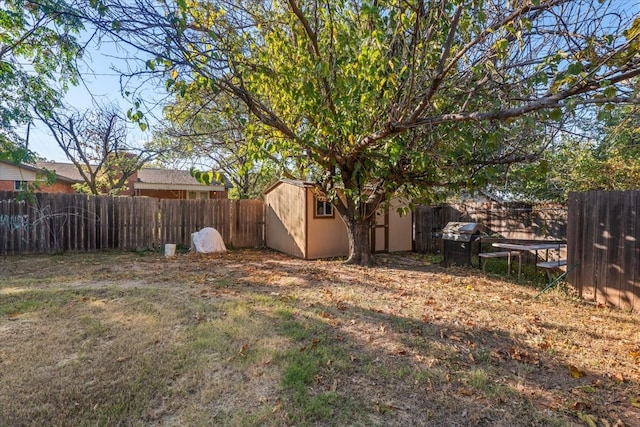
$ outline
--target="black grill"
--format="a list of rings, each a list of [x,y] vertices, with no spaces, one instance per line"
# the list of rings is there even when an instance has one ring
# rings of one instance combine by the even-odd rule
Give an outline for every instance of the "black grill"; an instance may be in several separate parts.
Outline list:
[[[447,265],[472,266],[472,255],[478,252],[477,244],[473,243],[480,238],[480,232],[481,226],[479,223],[465,222],[449,222],[442,231],[442,235],[444,254],[444,263]]]

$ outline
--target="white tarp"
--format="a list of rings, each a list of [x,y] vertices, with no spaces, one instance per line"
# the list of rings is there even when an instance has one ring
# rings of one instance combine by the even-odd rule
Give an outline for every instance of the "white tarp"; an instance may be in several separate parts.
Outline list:
[[[206,227],[197,232],[191,234],[191,250],[195,252],[202,253],[225,252],[226,248],[223,240],[219,232],[215,229],[210,227]]]

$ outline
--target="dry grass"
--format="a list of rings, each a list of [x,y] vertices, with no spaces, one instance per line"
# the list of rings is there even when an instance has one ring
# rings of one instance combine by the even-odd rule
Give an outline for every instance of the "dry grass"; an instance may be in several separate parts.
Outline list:
[[[268,425],[501,426],[563,425],[640,426],[640,332],[638,315],[583,302],[556,289],[534,300],[537,289],[487,276],[474,269],[443,269],[416,255],[383,256],[378,267],[369,269],[342,265],[340,261],[301,261],[266,251],[236,251],[216,256],[183,255],[170,260],[155,254],[112,254],[7,257],[0,259],[0,425]]]

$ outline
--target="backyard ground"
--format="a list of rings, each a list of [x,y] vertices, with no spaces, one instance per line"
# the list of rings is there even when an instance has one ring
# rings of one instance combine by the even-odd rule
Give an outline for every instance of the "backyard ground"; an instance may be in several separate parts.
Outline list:
[[[323,426],[327,425],[396,426],[640,426],[640,319],[639,315],[584,302],[556,288],[535,299],[538,287],[483,274],[479,269],[443,268],[423,256],[412,254],[381,256],[377,268],[348,267],[339,261],[302,261],[272,252],[243,250],[219,255],[187,254],[168,259],[156,253],[109,253],[0,257],[0,426],[57,425]]]

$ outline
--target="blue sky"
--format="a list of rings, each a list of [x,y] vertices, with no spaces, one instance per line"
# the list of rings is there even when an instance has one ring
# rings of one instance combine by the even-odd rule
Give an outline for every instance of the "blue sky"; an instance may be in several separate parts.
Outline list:
[[[71,87],[64,99],[66,104],[81,111],[94,108],[96,104],[108,105],[113,104],[119,106],[123,116],[133,105],[134,101],[131,96],[127,97],[123,96],[121,88],[121,73],[138,69],[144,65],[145,58],[135,58],[120,47],[115,46],[113,42],[105,41],[99,47],[94,43],[89,44],[81,64],[82,79],[78,86]],[[44,123],[36,121],[31,128],[29,138],[29,148],[45,159],[60,162],[68,162],[64,152],[60,149]],[[151,84],[133,80],[126,83],[126,90],[139,91],[139,97],[149,106],[156,105],[165,94],[161,83]],[[131,125],[130,142],[137,143],[151,139],[151,132],[141,132],[137,126]],[[159,117],[161,113],[161,107],[155,107],[153,114]],[[155,122],[149,115],[151,130]],[[26,127],[21,133],[26,137]]]

